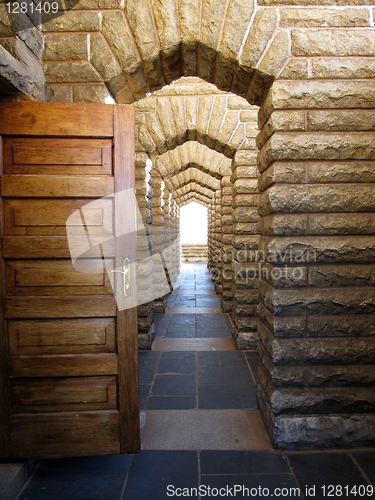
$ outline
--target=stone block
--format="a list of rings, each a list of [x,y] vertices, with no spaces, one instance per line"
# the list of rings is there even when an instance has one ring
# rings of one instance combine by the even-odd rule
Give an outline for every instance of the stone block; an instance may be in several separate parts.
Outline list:
[[[306,80],[300,81],[292,81],[278,80],[272,86],[261,106],[258,116],[258,125],[260,130],[274,110],[279,109],[350,109],[355,108],[366,109],[375,107],[375,91],[371,82],[364,81],[339,80],[335,81]]]
[[[285,31],[281,30],[276,33],[274,38],[264,54],[261,59],[257,66],[258,70],[268,74],[274,75],[278,75],[283,68],[289,56],[290,52],[290,48],[289,33]]]
[[[370,11],[366,8],[355,8],[349,7],[340,9],[336,8],[299,8],[280,8],[280,27],[287,27],[345,27],[366,26],[370,26]]]
[[[321,131],[325,130],[334,131],[375,131],[375,110],[338,110],[322,111],[307,111],[307,131]]]
[[[63,85],[56,84],[52,85],[46,85],[46,102],[54,102],[67,103],[72,102],[72,85]]]
[[[96,32],[100,30],[101,24],[99,12],[81,11],[72,11],[65,12],[57,17],[46,14],[42,16],[42,20],[41,31],[48,32]]]
[[[327,314],[325,315],[348,314],[374,314],[375,310],[373,302],[373,290],[365,288],[356,288],[348,287],[340,289],[331,288],[323,289],[317,288],[313,289],[305,288],[300,288],[295,290],[287,289],[277,289],[272,287],[261,280],[259,283],[259,290],[261,295],[261,299],[264,304],[273,314],[283,316]]]
[[[283,69],[279,76],[280,79],[291,80],[304,80],[309,78],[309,66],[308,68],[309,61],[308,59],[298,58],[291,58],[286,64]]]
[[[128,0],[124,5],[126,17],[143,61],[144,66],[148,81],[152,90],[160,88],[165,82],[162,69],[162,65],[159,50],[157,35],[153,22],[153,18],[148,0]]]
[[[76,83],[80,82],[85,83],[100,82],[101,79],[90,63],[83,61],[70,62],[48,62],[44,63],[44,69],[46,81],[48,83],[67,83],[71,82]]]
[[[244,44],[240,59],[240,64],[250,69],[256,66],[275,30],[277,25],[277,12],[273,9],[259,9],[256,13],[251,27]]]
[[[341,212],[375,212],[375,201],[373,195],[373,189],[371,185],[349,184],[325,184],[301,185],[297,184],[287,185],[278,184],[270,187],[260,195],[260,202],[259,213],[262,215],[279,212],[296,213]],[[356,217],[353,213],[352,217]]]
[[[318,133],[316,132],[307,134],[299,133],[290,134],[281,132],[273,134],[271,137],[261,149],[258,154],[258,167],[261,172],[267,168],[273,161],[294,160],[352,160],[371,160],[375,159],[375,134],[371,132],[366,132]]]
[[[73,102],[86,103],[99,103],[104,104],[107,95],[107,90],[104,84],[85,84],[81,85],[72,85]]]
[[[364,58],[359,57],[345,58],[341,57],[339,58],[315,58],[311,59],[311,78],[334,79],[370,79],[375,77],[375,62],[374,58],[362,57]]]
[[[353,30],[348,29],[344,30],[321,29],[317,30],[313,29],[308,29],[304,30],[291,30],[292,49],[292,55],[297,56],[332,56],[336,57],[343,56],[375,56],[375,42],[374,33],[371,31],[357,29]]]
[[[239,194],[253,194],[258,192],[258,183],[257,179],[247,178],[238,178],[233,184],[232,189],[233,197],[234,197]]]

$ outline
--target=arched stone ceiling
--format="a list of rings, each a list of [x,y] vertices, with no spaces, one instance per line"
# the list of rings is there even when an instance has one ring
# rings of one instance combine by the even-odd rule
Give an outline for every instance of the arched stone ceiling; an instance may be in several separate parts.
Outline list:
[[[191,79],[187,78],[173,84],[147,98],[135,103],[136,116],[137,138],[150,157],[165,153],[188,141],[196,141],[231,158],[240,147],[244,146],[248,140],[249,130],[249,121],[256,125],[257,111],[256,106],[250,106],[246,100],[233,94],[219,93],[217,88],[198,79]]]
[[[153,161],[156,169],[164,180],[192,167],[200,170],[219,180],[225,175],[231,175],[231,160],[223,155],[196,141],[189,141],[182,145],[157,157]]]
[[[200,194],[190,192],[180,198],[179,201],[180,206],[183,206],[188,204],[192,202],[195,202],[204,206],[207,207],[210,205],[211,199],[204,196]]]
[[[116,0],[108,1],[80,0],[74,9],[56,19],[44,22],[42,29],[47,33],[44,54],[46,82],[70,82],[68,74],[77,74],[87,83],[104,82],[118,103],[133,102],[182,76],[198,76],[222,89],[245,97],[252,103],[259,104],[267,91],[273,79],[284,67],[290,55],[289,33],[279,29],[276,9],[257,7],[255,0]],[[68,55],[82,43],[72,36],[66,36],[64,42],[48,35],[55,32],[81,31],[89,35],[89,50],[81,56],[82,61],[71,60]],[[80,9],[80,17],[75,13]],[[94,11],[90,19],[90,10]],[[94,16],[99,11],[100,16]]]
[[[216,190],[220,189],[220,181],[196,168],[192,168],[192,167],[176,175],[165,180],[165,184],[171,192],[183,186],[188,184],[189,182],[193,182],[209,189]]]
[[[174,191],[174,196],[177,202],[178,202],[179,198],[180,198],[188,193],[195,193],[203,195],[208,199],[212,199],[214,195],[215,191],[201,186],[194,182],[191,182],[186,185]]]

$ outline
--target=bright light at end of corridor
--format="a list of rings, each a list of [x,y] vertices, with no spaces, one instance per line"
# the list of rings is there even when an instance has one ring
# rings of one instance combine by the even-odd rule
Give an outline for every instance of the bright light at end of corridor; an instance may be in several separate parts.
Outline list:
[[[192,202],[182,207],[180,212],[181,232],[181,244],[207,244],[207,208],[195,202]]]

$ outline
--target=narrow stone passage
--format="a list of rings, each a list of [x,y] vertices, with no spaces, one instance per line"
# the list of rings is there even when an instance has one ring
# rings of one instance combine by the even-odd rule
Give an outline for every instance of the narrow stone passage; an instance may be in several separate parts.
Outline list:
[[[180,287],[169,297],[167,314],[157,316],[157,335],[152,351],[140,352],[140,391],[142,434],[142,452],[136,455],[122,455],[43,460],[16,500],[163,500],[182,494],[182,489],[193,499],[204,498],[209,490],[217,497],[219,491],[229,491],[223,498],[231,498],[235,487],[241,487],[235,496],[242,498],[261,498],[283,494],[281,498],[292,499],[324,498],[320,495],[328,485],[346,485],[351,492],[361,485],[367,499],[372,497],[371,489],[375,483],[375,449],[350,451],[344,450],[327,451],[283,452],[272,450],[256,409],[256,392],[258,357],[255,351],[236,351],[232,340],[229,317],[220,311],[205,265],[195,264],[182,267],[185,278]],[[344,498],[359,498],[353,493]],[[311,493],[315,487],[316,495]]]
[[[142,430],[142,444],[144,449],[270,449],[271,445],[258,415],[256,394],[259,357],[256,351],[236,351],[231,335],[231,322],[228,314],[223,313],[208,271],[204,263],[183,264],[181,272],[181,284],[168,298],[166,314],[156,315],[156,339],[151,352],[140,352],[140,406],[143,411],[142,420],[145,424]]]

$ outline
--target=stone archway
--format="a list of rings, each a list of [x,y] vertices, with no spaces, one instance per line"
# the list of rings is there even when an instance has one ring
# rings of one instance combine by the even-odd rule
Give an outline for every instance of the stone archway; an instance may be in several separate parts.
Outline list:
[[[283,5],[275,0],[263,0],[256,6],[248,1],[164,0],[110,2],[103,8],[88,0],[81,0],[73,11],[43,25],[42,33],[29,30],[30,38],[15,38],[9,24],[3,23],[0,49],[5,61],[5,79],[33,99],[42,99],[43,69],[47,82],[47,100],[65,102],[104,102],[108,92],[119,102],[133,102],[182,76],[198,76],[225,91],[231,91],[260,106],[258,144],[259,148],[261,236],[260,249],[277,256],[264,270],[282,269],[287,252],[314,250],[317,261],[302,263],[302,279],[296,281],[291,273],[297,264],[290,262],[284,278],[276,280],[265,272],[260,281],[261,390],[259,396],[265,421],[277,447],[362,445],[374,442],[375,428],[373,391],[374,377],[374,297],[373,286],[374,238],[373,207],[374,171],[374,31],[371,7],[353,1],[354,8],[348,5],[301,6],[298,1]],[[235,167],[233,186],[238,179],[255,179],[250,174],[255,167],[254,150],[236,151],[233,157]],[[255,205],[245,204],[245,221],[234,215],[233,223],[252,228],[249,214]],[[232,238],[234,248],[240,247],[236,233]],[[31,74],[30,59],[38,69]],[[245,235],[250,244],[252,233]]]

